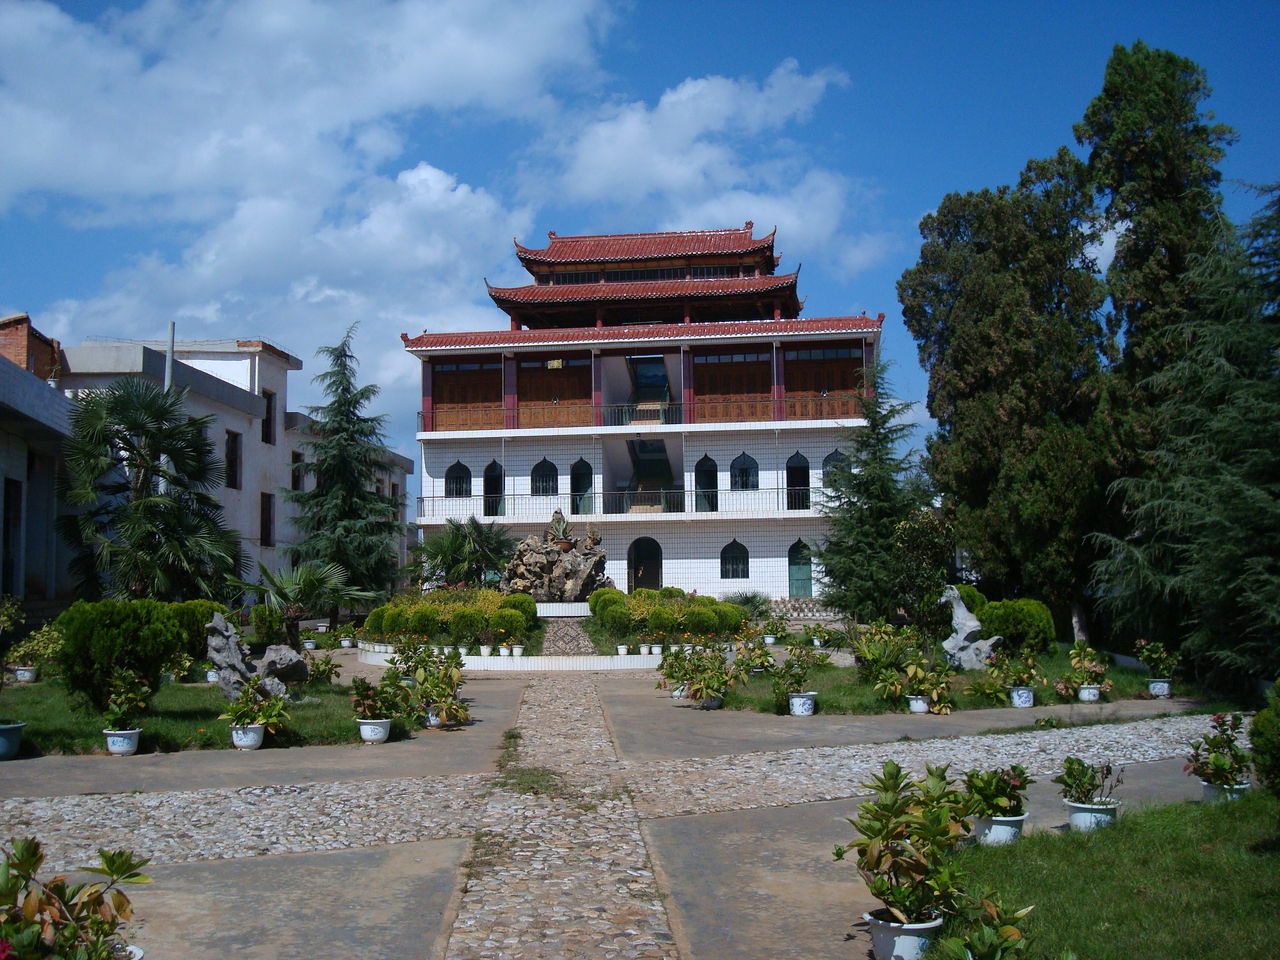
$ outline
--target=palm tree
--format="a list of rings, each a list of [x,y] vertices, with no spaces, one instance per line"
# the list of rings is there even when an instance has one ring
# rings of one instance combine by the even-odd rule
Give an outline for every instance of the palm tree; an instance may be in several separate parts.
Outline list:
[[[205,432],[214,417],[190,417],[185,408],[186,389],[165,390],[145,379],[130,377],[79,395],[71,417],[71,434],[65,445],[67,476],[63,483],[65,498],[78,513],[59,518],[59,530],[76,553],[71,565],[84,594],[123,599],[145,597],[161,600],[220,599],[228,596],[228,580],[240,574],[245,560],[236,532],[224,528],[222,508],[211,492],[222,484],[224,471]]]
[[[496,579],[514,554],[516,541],[507,527],[492,523],[484,524],[472,516],[464,522],[448,519],[443,529],[425,539],[414,547],[412,563],[425,581],[479,585]]]
[[[337,563],[324,564],[313,561],[306,561],[291,568],[287,567],[274,574],[259,562],[260,581],[258,585],[236,580],[235,585],[257,595],[261,602],[280,610],[287,641],[296,650],[299,645],[299,622],[309,614],[320,612],[329,613],[332,622],[340,606],[363,603],[377,599],[377,592],[358,589],[349,585],[347,572]]]

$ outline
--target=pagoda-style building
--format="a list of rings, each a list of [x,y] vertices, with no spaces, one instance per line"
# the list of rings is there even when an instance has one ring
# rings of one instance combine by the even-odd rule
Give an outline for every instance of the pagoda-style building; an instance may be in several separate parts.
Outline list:
[[[509,330],[402,335],[406,348],[423,362],[419,432],[424,470],[417,522],[428,530],[451,518],[499,518],[519,536],[540,531],[556,508],[581,527],[599,530],[609,557],[609,574],[622,587],[673,585],[714,595],[754,589],[778,597],[812,597],[814,577],[811,550],[824,535],[822,472],[839,458],[847,429],[860,423],[864,368],[875,358],[883,315],[801,319],[796,273],[779,273],[773,233],[755,238],[751,222],[734,229],[594,236],[550,236],[543,249],[514,245],[533,282],[520,287],[488,287],[492,300],[510,318]]]

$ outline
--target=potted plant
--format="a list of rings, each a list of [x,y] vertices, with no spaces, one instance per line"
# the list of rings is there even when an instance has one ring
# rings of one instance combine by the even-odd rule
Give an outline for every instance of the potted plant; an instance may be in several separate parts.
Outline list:
[[[771,652],[758,642],[750,641],[743,641],[735,646],[735,653],[734,664],[744,673],[756,674],[764,672],[773,666],[775,661]]]
[[[341,674],[341,668],[331,655],[327,653],[318,659],[309,653],[304,653],[308,668],[308,683],[323,684],[328,684],[339,678]]]
[[[1029,653],[1017,658],[999,655],[993,657],[989,669],[990,673],[1002,682],[1008,690],[1011,704],[1016,708],[1028,708],[1034,706],[1035,701],[1034,686],[1042,682],[1042,677],[1038,670],[1034,659]]]
[[[1212,732],[1205,737],[1191,742],[1191,750],[1184,770],[1200,779],[1203,789],[1204,802],[1236,799],[1248,789],[1251,764],[1250,754],[1240,746],[1238,741],[1243,722],[1240,714],[1228,714],[1218,713],[1211,718]]]
[[[689,661],[692,654],[682,645],[672,645],[662,656],[658,667],[659,679],[656,685],[657,689],[670,689],[673,700],[686,698],[686,686],[689,676]]]
[[[817,652],[810,648],[797,646],[789,648],[786,658],[772,666],[772,685],[775,709],[779,714],[786,713],[792,716],[812,716],[816,710],[817,692],[803,689],[809,675],[814,668],[829,662],[830,654]]]
[[[1140,662],[1149,669],[1148,692],[1154,697],[1163,699],[1171,697],[1172,679],[1178,665],[1179,655],[1176,651],[1171,652],[1162,643],[1141,638],[1135,642],[1135,652]]]
[[[572,533],[572,528],[563,515],[557,511],[550,523],[547,532],[550,539],[555,542],[562,552],[567,552],[573,548],[574,544]]]
[[[937,942],[933,955],[940,960],[1005,960],[1028,955],[1029,939],[1020,924],[1035,907],[1031,906],[1016,910],[1007,907],[992,893],[979,897],[968,897],[959,910],[966,921],[963,934],[954,934]]]
[[[274,734],[288,719],[285,698],[279,694],[265,698],[260,691],[260,677],[252,677],[245,683],[236,699],[229,702],[227,711],[220,715],[218,719],[230,721],[231,738],[233,747],[238,750],[257,750],[262,744],[266,734]]]
[[[137,752],[141,730],[136,724],[147,706],[152,692],[138,674],[130,670],[120,670],[111,680],[111,691],[103,716],[106,726],[102,731],[106,738],[107,751],[114,756],[130,756]]]
[[[784,619],[774,616],[768,619],[763,623],[761,628],[763,632],[763,642],[767,645],[774,645],[781,639],[786,637],[787,633],[787,623]]]
[[[374,685],[364,678],[356,677],[352,679],[352,702],[361,740],[367,744],[381,744],[389,738],[393,721],[405,715],[409,693],[399,682],[400,675],[398,671],[389,679],[390,669],[378,684]]]
[[[1066,699],[1076,698],[1081,702],[1097,702],[1103,693],[1109,692],[1113,685],[1106,677],[1105,657],[1089,646],[1084,639],[1077,639],[1069,653],[1072,670],[1056,679],[1054,685],[1059,695]]]
[[[1074,831],[1086,832],[1115,823],[1121,801],[1112,795],[1122,783],[1123,768],[1115,767],[1109,762],[1094,765],[1072,756],[1064,759],[1064,772],[1050,781],[1061,786],[1063,801],[1069,812],[1069,828]]]
[[[978,843],[985,845],[1002,845],[1011,843],[1019,837],[1026,819],[1025,801],[1027,788],[1034,782],[1020,764],[987,771],[971,770],[966,773],[964,780],[970,814],[975,818],[973,834]]]
[[[873,954],[877,960],[916,960],[923,955],[948,915],[956,910],[962,895],[957,869],[947,854],[966,830],[966,801],[947,776],[947,767],[927,766],[925,777],[913,781],[893,760],[866,787],[877,795],[859,806],[857,818],[848,821],[858,833],[851,843],[834,848],[835,859],[843,860],[848,852],[855,853],[857,868],[872,895],[885,905],[863,916],[871,928]]]
[[[954,700],[951,694],[951,682],[954,672],[943,662],[932,668],[922,655],[914,656],[904,665],[900,683],[895,683],[882,675],[882,682],[886,692],[895,687],[906,697],[909,712],[919,714],[930,713],[944,715],[949,714],[954,706]]]
[[[63,644],[62,635],[52,623],[46,623],[9,649],[9,658],[15,678],[19,682],[34,682],[42,673],[46,673],[55,665]],[[5,628],[4,614],[0,610],[0,632]]]
[[[685,683],[688,698],[699,700],[701,709],[707,710],[718,709],[723,705],[723,696],[728,689],[735,684],[739,676],[737,669],[727,664],[724,655],[716,647],[694,652],[689,658]]]

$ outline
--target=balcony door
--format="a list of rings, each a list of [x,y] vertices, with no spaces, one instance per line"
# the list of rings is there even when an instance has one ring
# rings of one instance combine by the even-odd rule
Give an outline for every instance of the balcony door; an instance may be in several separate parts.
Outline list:
[[[505,512],[504,496],[505,474],[503,467],[494,460],[484,469],[483,482],[483,512],[485,516],[503,516]]]
[[[662,550],[657,541],[649,537],[641,537],[632,542],[628,550],[627,560],[628,580],[628,592],[633,592],[638,589],[645,588],[658,590],[662,587]]]

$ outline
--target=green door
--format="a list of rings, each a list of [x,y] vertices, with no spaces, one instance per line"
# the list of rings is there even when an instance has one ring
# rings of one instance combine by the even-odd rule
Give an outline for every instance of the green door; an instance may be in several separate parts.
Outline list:
[[[813,597],[812,572],[812,559],[810,550],[803,540],[797,540],[788,550],[788,567],[789,597],[795,599],[807,599]]]

